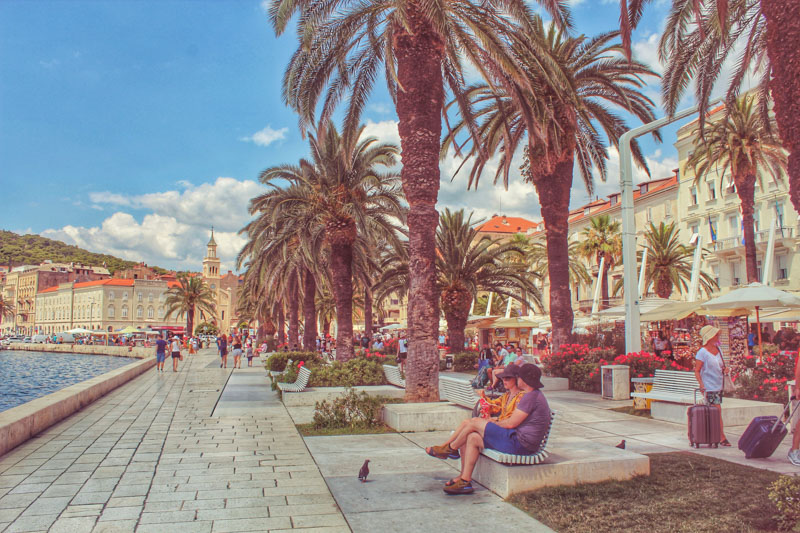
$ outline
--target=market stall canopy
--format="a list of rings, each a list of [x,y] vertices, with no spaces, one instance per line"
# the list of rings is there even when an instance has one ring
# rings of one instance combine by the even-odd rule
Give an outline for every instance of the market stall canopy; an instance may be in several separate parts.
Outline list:
[[[540,321],[529,317],[510,317],[508,318],[499,318],[492,323],[492,327],[499,328],[533,328],[538,326]]]
[[[783,310],[769,314],[762,314],[760,318],[760,323],[789,322],[796,322],[800,321],[800,310],[794,309]],[[766,309],[764,312],[768,312]]]
[[[380,329],[385,331],[402,329],[406,329],[408,327],[407,326],[401,323],[396,323],[398,324],[392,324],[385,326],[381,327]]]
[[[116,332],[120,334],[125,334],[142,333],[142,331],[132,326],[128,326]]]
[[[639,306],[640,312],[642,315],[648,312],[656,310],[663,306],[676,303],[675,300],[660,298],[646,298],[640,302]],[[601,311],[597,314],[601,317],[611,318],[614,317],[625,317],[626,314],[624,305],[618,305]]]
[[[96,333],[94,331],[83,328],[74,328],[70,330],[65,331],[67,332],[65,333],[69,333],[73,335],[86,335]]]
[[[742,288],[736,289],[724,295],[706,302],[703,307],[710,310],[719,309],[744,308],[800,308],[800,299],[797,295],[755,282]]]

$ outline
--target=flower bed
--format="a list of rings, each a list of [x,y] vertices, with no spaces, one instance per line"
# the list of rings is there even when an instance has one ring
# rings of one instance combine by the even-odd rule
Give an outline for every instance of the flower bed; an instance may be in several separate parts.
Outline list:
[[[292,382],[296,380],[299,367],[305,366],[312,371],[308,385],[310,387],[346,387],[387,384],[382,366],[385,362],[386,357],[371,355],[359,356],[346,362],[335,361],[329,364],[323,364],[315,360],[301,361],[293,365],[282,375],[276,379],[281,382]]]
[[[745,356],[743,360],[743,369],[732,376],[736,389],[733,395],[738,398],[780,403],[786,403],[787,397],[788,381],[794,379],[794,368],[796,353],[783,354],[777,353],[763,355],[762,363],[758,365],[756,356]]]

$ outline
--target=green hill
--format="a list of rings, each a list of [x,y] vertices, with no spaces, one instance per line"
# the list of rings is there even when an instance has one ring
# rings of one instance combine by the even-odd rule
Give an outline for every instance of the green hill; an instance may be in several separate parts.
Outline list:
[[[46,260],[50,260],[54,262],[78,262],[86,265],[101,266],[105,263],[106,266],[112,274],[116,271],[136,266],[137,262],[124,260],[111,255],[91,252],[73,245],[35,235],[19,235],[10,231],[0,230],[0,265],[6,266],[10,263],[14,266],[26,264],[38,264]],[[167,271],[158,267],[152,267],[162,273]]]

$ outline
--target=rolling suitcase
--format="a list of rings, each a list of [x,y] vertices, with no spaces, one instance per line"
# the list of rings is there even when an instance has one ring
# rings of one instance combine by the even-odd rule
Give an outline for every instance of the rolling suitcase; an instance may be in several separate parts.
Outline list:
[[[762,416],[754,418],[740,438],[738,444],[738,448],[745,452],[746,458],[766,458],[771,456],[780,444],[786,435],[788,431],[781,419],[790,411],[787,421],[791,420],[797,410],[791,412],[792,401],[789,401],[780,417],[776,416]]]
[[[687,411],[688,425],[688,435],[691,446],[698,448],[702,444],[706,444],[710,446],[717,447],[721,441],[720,422],[720,410],[714,406],[704,405],[694,405],[689,407]],[[695,390],[695,402],[697,392]]]

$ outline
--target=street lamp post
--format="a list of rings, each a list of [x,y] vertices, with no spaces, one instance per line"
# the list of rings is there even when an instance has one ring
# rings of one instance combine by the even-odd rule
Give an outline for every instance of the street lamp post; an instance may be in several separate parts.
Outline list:
[[[675,113],[672,117],[664,117],[628,131],[622,135],[619,142],[622,226],[624,299],[626,321],[625,334],[625,347],[626,353],[637,352],[641,351],[641,342],[639,296],[637,291],[636,236],[636,231],[633,195],[633,177],[631,143],[635,138],[697,113],[699,106],[695,106]],[[722,99],[717,99],[709,103],[709,108],[717,104]]]
[[[95,303],[95,301],[93,297],[89,298],[90,307],[89,328],[91,330],[93,330],[93,324],[92,326],[93,318],[93,307]]]

